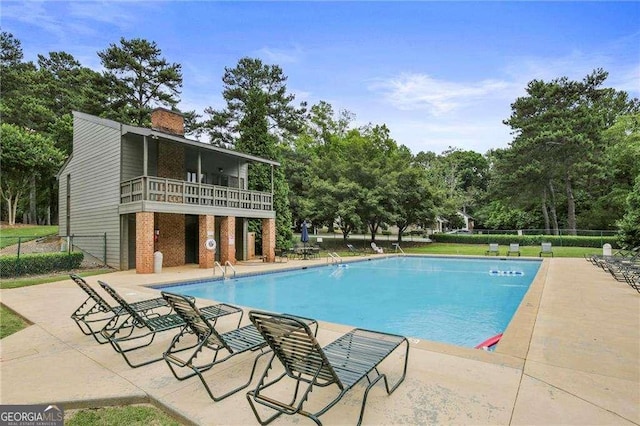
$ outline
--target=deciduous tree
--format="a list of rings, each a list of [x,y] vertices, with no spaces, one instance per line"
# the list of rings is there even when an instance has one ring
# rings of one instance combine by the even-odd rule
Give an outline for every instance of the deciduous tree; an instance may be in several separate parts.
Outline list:
[[[3,123],[0,126],[0,136],[2,140],[2,149],[0,153],[0,161],[2,165],[2,181],[0,187],[0,194],[7,203],[8,211],[8,221],[10,225],[15,224],[17,206],[21,198],[28,190],[32,175],[48,176],[59,168],[63,159],[63,153],[56,148],[51,140],[35,132],[11,124]]]

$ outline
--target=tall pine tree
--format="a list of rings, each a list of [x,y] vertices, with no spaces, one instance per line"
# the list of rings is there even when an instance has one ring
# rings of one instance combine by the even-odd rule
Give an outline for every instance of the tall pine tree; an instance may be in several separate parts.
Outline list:
[[[233,146],[239,151],[277,161],[281,161],[278,146],[286,135],[299,132],[304,111],[304,103],[298,109],[292,104],[295,98],[293,94],[287,93],[286,82],[287,78],[280,67],[276,65],[265,65],[260,59],[242,58],[235,68],[225,68],[223,96],[227,104],[225,109],[219,111],[209,107],[204,111],[210,116],[204,125],[211,137],[212,143],[225,146]],[[291,239],[291,213],[289,207],[289,187],[281,168],[275,168],[273,177],[274,199],[274,207],[276,211],[276,244],[281,247],[287,245]],[[271,192],[271,171],[269,166],[260,164],[251,164],[249,168],[249,189],[267,192]],[[257,225],[252,225],[252,231]]]

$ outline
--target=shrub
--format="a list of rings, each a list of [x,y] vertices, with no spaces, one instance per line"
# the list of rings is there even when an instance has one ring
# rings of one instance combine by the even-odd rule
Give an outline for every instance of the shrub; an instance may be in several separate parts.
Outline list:
[[[74,252],[70,253],[55,253],[33,254],[26,254],[19,257],[15,255],[5,256],[0,257],[0,277],[13,277],[22,275],[43,274],[56,271],[66,271],[78,268],[83,260],[84,256],[82,252]]]

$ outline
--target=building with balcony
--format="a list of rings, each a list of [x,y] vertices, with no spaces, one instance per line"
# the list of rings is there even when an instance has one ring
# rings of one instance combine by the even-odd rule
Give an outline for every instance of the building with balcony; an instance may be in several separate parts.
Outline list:
[[[103,239],[83,239],[81,249],[89,253],[105,253],[107,264],[118,269],[135,269],[139,273],[153,273],[153,252],[163,252],[163,266],[175,266],[198,263],[201,268],[212,268],[216,259],[222,264],[248,259],[248,219],[260,219],[262,223],[262,254],[268,262],[275,260],[275,212],[273,206],[273,177],[271,192],[248,191],[248,169],[250,163],[261,163],[273,167],[280,166],[277,162],[184,138],[183,116],[162,107],[152,111],[152,128],[136,127],[78,112],[73,112],[73,153],[58,173],[59,187],[59,212],[60,236],[106,234],[107,248]],[[205,241],[212,238],[218,243],[215,252],[205,249]]]

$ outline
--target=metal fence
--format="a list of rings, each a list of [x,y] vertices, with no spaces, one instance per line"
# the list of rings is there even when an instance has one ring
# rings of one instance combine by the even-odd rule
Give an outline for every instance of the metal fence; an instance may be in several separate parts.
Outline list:
[[[566,229],[559,230],[558,234],[548,233],[543,229],[502,230],[475,229],[471,232],[461,232],[460,235],[503,235],[526,236],[551,236],[562,237],[569,236],[608,237],[613,237],[617,235],[617,231],[609,230],[578,230],[574,231]],[[426,243],[432,241],[431,234],[413,232],[402,234],[402,242],[407,242]],[[324,241],[344,240],[342,233],[332,233],[321,232],[308,235],[311,241],[319,240]],[[361,242],[366,245],[370,243],[372,239],[370,234],[349,234],[347,241],[356,243]],[[385,232],[376,234],[375,240],[379,242],[390,242],[394,243],[398,241],[398,235],[393,233]],[[294,237],[294,241],[298,241],[300,237],[297,233]]]
[[[571,236],[596,236],[598,237],[613,236],[617,235],[617,231],[613,230],[579,230],[559,229],[557,234],[550,232],[550,233],[543,229],[532,229],[510,230],[473,229],[473,234],[505,235],[528,235]]]
[[[105,232],[104,234],[86,235],[78,235],[60,236],[56,235],[44,236],[18,236],[16,237],[0,236],[0,255],[17,255],[18,258],[23,255],[28,254],[82,251],[84,255],[84,259],[82,263],[83,267],[105,266],[107,255],[107,236]]]

